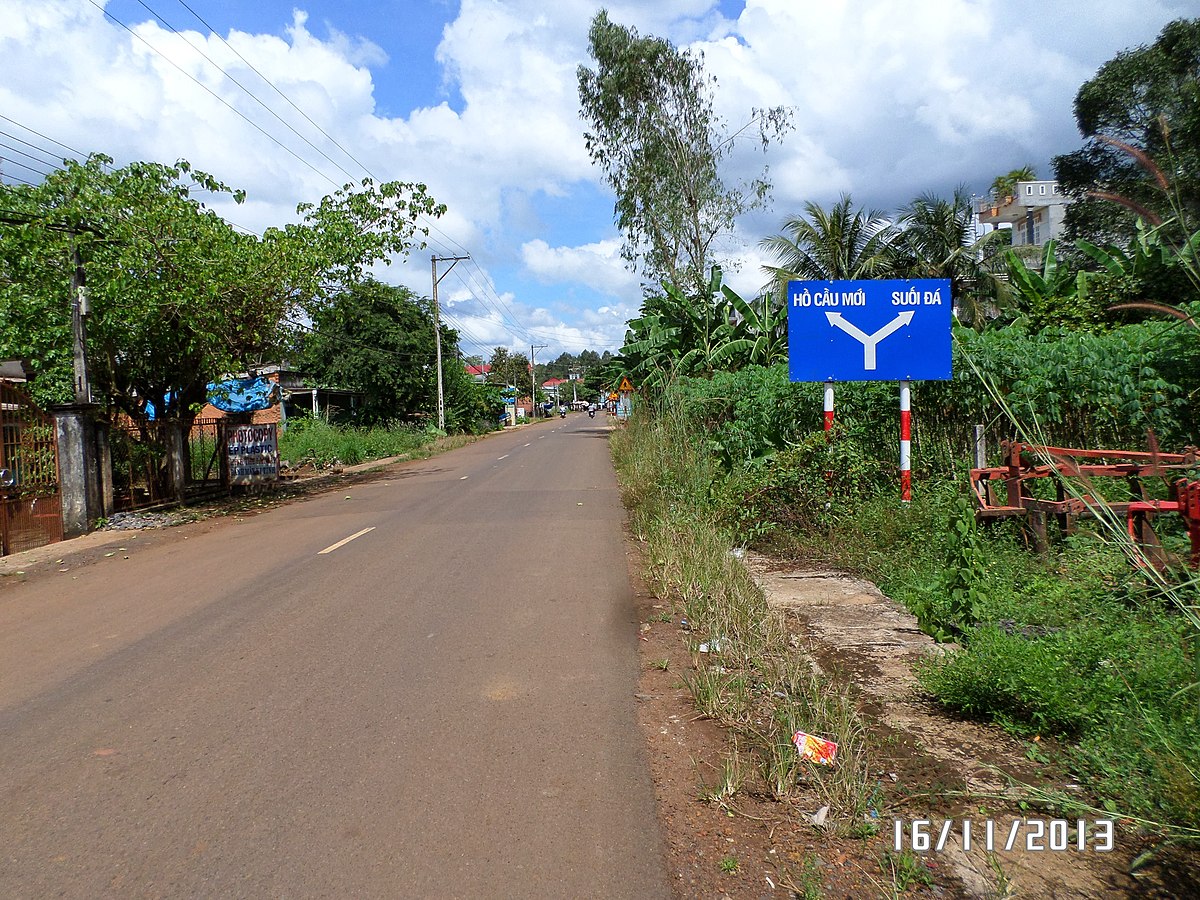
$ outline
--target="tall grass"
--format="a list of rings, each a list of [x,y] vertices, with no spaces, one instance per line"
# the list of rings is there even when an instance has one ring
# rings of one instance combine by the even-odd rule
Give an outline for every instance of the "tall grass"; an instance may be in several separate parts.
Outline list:
[[[475,439],[464,435],[447,436],[440,430],[408,426],[358,428],[332,425],[324,419],[290,419],[287,429],[280,436],[280,454],[294,469],[306,463],[322,468],[338,465],[353,465],[361,462],[396,456],[422,458],[438,451],[464,445]]]
[[[692,650],[693,670],[684,676],[700,711],[734,730],[741,751],[753,755],[764,787],[779,801],[790,801],[803,786],[812,789],[830,810],[829,822],[845,833],[862,829],[873,786],[869,776],[865,732],[850,691],[823,680],[790,647],[783,615],[769,608],[762,592],[732,551],[732,534],[720,526],[707,497],[717,470],[703,443],[679,414],[665,407],[656,418],[640,413],[613,440],[613,453],[635,534],[646,543],[647,578],[659,597],[673,600],[678,617],[688,622],[684,638]],[[830,769],[801,761],[791,739],[796,730],[819,734],[839,743],[838,762]]]

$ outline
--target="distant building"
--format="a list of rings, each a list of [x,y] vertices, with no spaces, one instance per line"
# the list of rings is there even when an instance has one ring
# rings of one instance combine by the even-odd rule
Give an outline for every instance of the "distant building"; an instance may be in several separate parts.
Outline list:
[[[466,372],[476,383],[486,383],[487,377],[491,370],[491,366],[486,363],[481,365],[469,365],[465,366]]]
[[[999,200],[987,198],[977,201],[976,211],[981,225],[991,225],[995,227],[1012,227],[1012,246],[1039,246],[1062,235],[1066,208],[1072,200],[1060,191],[1057,181],[1023,181],[1017,183],[1014,195]]]
[[[558,400],[560,393],[560,386],[569,383],[567,379],[556,378],[552,378],[543,383],[542,388],[546,394]]]

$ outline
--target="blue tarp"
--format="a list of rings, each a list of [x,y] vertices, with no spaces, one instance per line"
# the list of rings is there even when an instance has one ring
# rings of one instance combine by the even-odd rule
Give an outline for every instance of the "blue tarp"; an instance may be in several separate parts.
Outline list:
[[[264,378],[232,379],[208,385],[208,401],[217,408],[230,413],[248,412],[267,409],[279,401],[279,385]]]
[[[256,378],[232,379],[207,385],[208,401],[217,408],[229,413],[249,412],[267,409],[280,400],[279,385],[264,378]],[[152,421],[157,418],[156,404],[147,401],[146,407],[148,418]],[[175,398],[173,394],[164,399],[164,406]]]

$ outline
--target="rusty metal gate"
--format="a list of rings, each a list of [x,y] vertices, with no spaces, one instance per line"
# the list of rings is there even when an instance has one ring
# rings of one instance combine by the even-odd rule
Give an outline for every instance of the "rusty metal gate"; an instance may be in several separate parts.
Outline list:
[[[63,536],[55,421],[53,417],[37,408],[26,394],[12,384],[0,382],[0,555],[7,555],[62,540]]]

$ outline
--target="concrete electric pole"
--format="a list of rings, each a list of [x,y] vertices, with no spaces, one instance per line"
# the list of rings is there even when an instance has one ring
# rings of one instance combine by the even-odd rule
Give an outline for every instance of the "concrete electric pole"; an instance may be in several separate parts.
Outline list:
[[[536,372],[535,353],[536,349],[543,349],[548,345],[531,345],[530,363],[531,385],[531,412],[532,416],[536,421]]]
[[[431,256],[432,274],[432,297],[434,309],[434,314],[437,375],[437,411],[438,429],[445,430],[445,410],[443,384],[442,361],[440,334],[440,309],[437,290],[440,280],[451,271],[458,262],[469,258],[469,256],[447,257],[439,257],[435,254]],[[437,265],[439,261],[451,261],[451,266],[439,277],[437,271]]]

